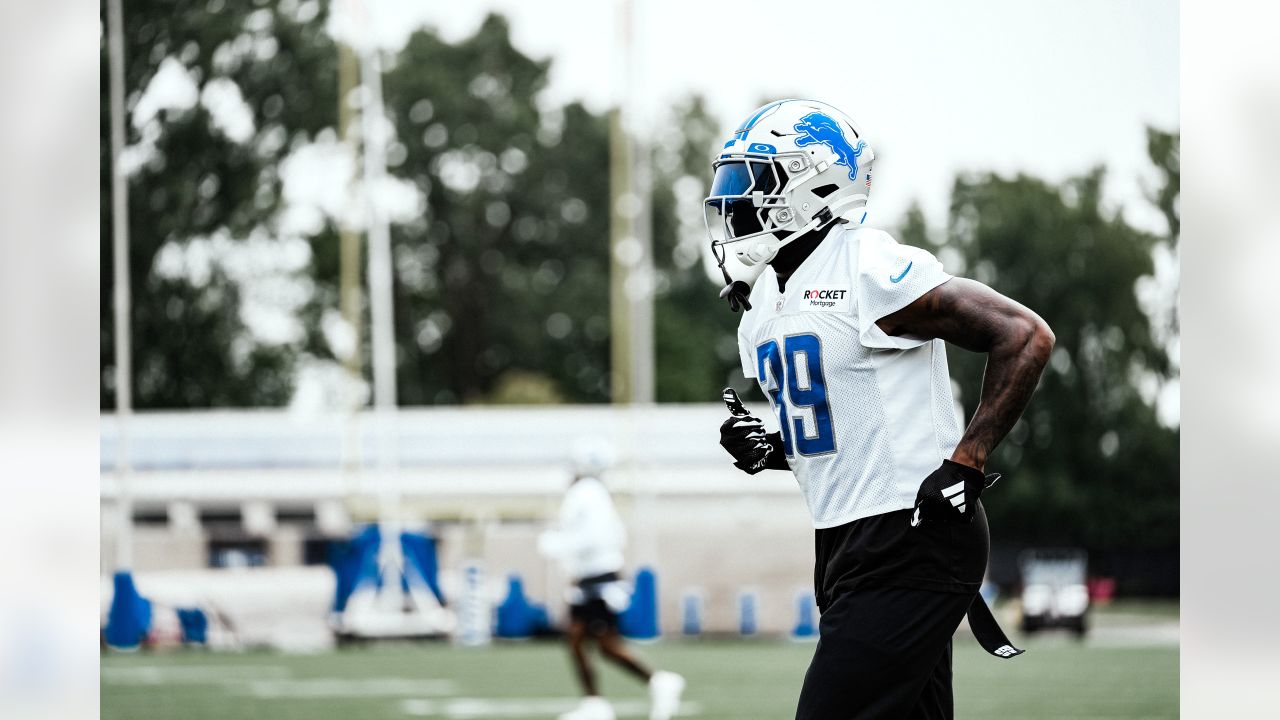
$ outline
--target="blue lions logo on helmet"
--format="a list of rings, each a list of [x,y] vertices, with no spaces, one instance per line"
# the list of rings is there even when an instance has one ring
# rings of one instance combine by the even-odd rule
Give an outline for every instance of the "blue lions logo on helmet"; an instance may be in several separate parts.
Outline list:
[[[793,127],[801,135],[796,141],[796,146],[803,147],[814,144],[822,144],[827,146],[837,155],[838,159],[835,164],[849,167],[849,180],[856,180],[858,173],[858,160],[867,144],[859,139],[856,147],[851,146],[837,122],[826,114],[814,111],[806,115]]]

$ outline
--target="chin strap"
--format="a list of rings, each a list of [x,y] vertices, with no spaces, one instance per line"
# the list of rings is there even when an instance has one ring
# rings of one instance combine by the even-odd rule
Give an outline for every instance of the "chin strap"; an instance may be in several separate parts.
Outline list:
[[[727,255],[725,244],[713,245],[713,251],[725,282],[725,285],[719,293],[720,298],[728,301],[732,311],[736,313],[740,310],[752,310],[749,298],[752,289],[750,284],[741,280],[734,280],[725,266]],[[810,232],[822,231],[835,222],[845,222],[841,219],[836,217],[828,206],[818,212],[811,220],[787,239],[788,244]]]
[[[726,285],[719,292],[719,297],[728,301],[731,309],[736,314],[740,310],[749,311],[752,307],[749,301],[751,290],[751,285],[745,281],[733,279],[725,266],[727,255],[722,245],[713,245],[713,250]]]
[[[753,308],[749,300],[751,286],[744,282],[731,280],[726,270],[724,274],[728,284],[719,292],[719,298],[728,300],[731,310],[736,313],[740,310],[748,311]]]

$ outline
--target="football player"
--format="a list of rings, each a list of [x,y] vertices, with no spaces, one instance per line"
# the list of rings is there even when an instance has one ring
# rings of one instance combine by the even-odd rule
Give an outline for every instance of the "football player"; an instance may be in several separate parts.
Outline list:
[[[801,690],[796,718],[952,718],[951,637],[966,612],[978,639],[991,654],[1007,658],[1021,653],[1004,636],[978,592],[988,560],[989,534],[980,495],[998,476],[985,474],[987,459],[1027,406],[1055,341],[1052,331],[1035,312],[975,281],[950,276],[930,252],[899,244],[887,233],[864,225],[875,154],[867,139],[845,114],[822,102],[782,99],[755,110],[725,141],[713,158],[714,177],[705,208],[708,232],[727,284],[721,294],[742,317],[738,337],[743,373],[759,383],[781,428],[770,434],[728,388],[724,393],[731,414],[721,427],[721,443],[748,474],[773,469],[792,471],[804,496],[815,528],[815,591],[821,614],[819,641]],[[961,427],[948,373],[945,342],[988,355],[979,404],[967,427]]]
[[[578,707],[560,716],[560,720],[614,720],[615,714],[609,702],[599,694],[595,672],[588,656],[589,642],[593,640],[606,658],[625,671],[648,685],[651,698],[650,720],[669,720],[677,712],[685,681],[680,675],[667,671],[653,671],[630,653],[619,631],[617,615],[627,607],[630,597],[622,578],[624,560],[625,530],[607,489],[600,478],[611,462],[609,449],[600,442],[584,438],[573,450],[573,479],[560,507],[558,526],[539,536],[539,548],[542,553],[558,560],[573,583],[566,594],[570,610],[570,621],[566,631],[571,656],[584,697]]]

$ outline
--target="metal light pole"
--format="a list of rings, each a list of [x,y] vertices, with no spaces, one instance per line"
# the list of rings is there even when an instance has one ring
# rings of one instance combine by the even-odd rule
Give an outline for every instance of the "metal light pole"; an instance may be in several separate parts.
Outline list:
[[[629,1],[629,36],[626,48],[628,55],[628,81],[624,119],[633,153],[633,176],[631,192],[636,199],[632,230],[639,249],[639,261],[632,269],[632,275],[628,282],[627,293],[631,309],[631,372],[632,403],[651,404],[655,399],[654,297],[655,285],[652,231],[652,179],[650,147],[644,114],[643,91],[647,85],[641,60],[644,56],[642,11],[645,0]]]
[[[359,84],[363,101],[360,114],[362,172],[360,185],[364,203],[367,246],[367,290],[370,304],[371,326],[370,334],[374,392],[375,489],[379,529],[382,535],[377,561],[384,572],[403,572],[405,565],[400,543],[401,524],[398,483],[396,350],[394,332],[393,269],[389,222],[385,209],[376,195],[386,182],[386,150],[389,128],[383,101],[381,52],[374,36],[373,9],[360,0],[346,0],[355,33],[351,43],[359,59]],[[378,591],[371,611],[384,622],[390,619],[405,620],[402,595],[389,587]]]
[[[366,283],[370,306],[375,448],[377,470],[375,475],[380,521],[386,522],[398,504],[396,436],[397,391],[394,329],[392,257],[388,216],[376,195],[385,184],[388,125],[383,101],[381,52],[374,34],[373,9],[361,0],[346,0],[341,4],[352,31],[347,43],[358,58],[359,86],[362,102],[359,120],[361,149],[361,191],[365,213],[365,229],[368,242]],[[344,316],[350,321],[357,316],[359,296],[353,278],[359,259],[359,251],[349,241],[344,248],[343,263],[346,270],[343,301]],[[354,82],[354,58],[344,54],[340,58],[340,88]],[[351,119],[340,110],[340,122],[349,123]]]
[[[626,429],[615,440],[631,460],[618,473],[627,478],[635,501],[632,510],[635,556],[640,562],[653,563],[657,559],[654,523],[656,499],[650,484],[638,474],[646,469],[635,465],[635,459],[643,456],[632,439],[643,436],[633,407],[655,402],[654,343],[654,283],[651,211],[651,166],[643,110],[643,46],[644,33],[643,0],[619,0],[615,6],[618,36],[615,74],[621,86],[614,99],[617,105],[610,118],[610,180],[611,222],[610,247],[611,374],[613,403],[623,405],[621,426]]]
[[[352,494],[357,490],[361,457],[359,412],[362,400],[356,391],[362,379],[362,286],[361,282],[362,238],[358,227],[345,219],[340,222],[339,234],[340,252],[340,308],[343,320],[352,334],[350,351],[343,360],[347,375],[343,390],[344,429],[342,471],[346,479],[348,492]],[[360,147],[360,134],[355,127],[360,115],[351,103],[352,92],[359,84],[359,63],[355,51],[345,43],[339,43],[338,48],[339,57],[338,90],[339,139],[350,149],[354,159]]]
[[[389,129],[383,101],[381,52],[374,35],[373,9],[360,0],[347,0],[346,8],[355,33],[350,42],[359,56],[359,81],[363,102],[360,115],[362,168],[361,189],[364,201],[367,248],[367,285],[370,303],[372,359],[374,393],[375,491],[379,526],[386,539],[380,547],[380,563],[385,567],[403,567],[398,543],[389,538],[398,537],[400,525],[397,438],[397,395],[393,297],[393,270],[389,223],[385,209],[376,195],[386,182],[386,147]],[[394,593],[380,594],[378,600],[392,604]]]
[[[647,144],[640,141],[641,107],[635,28],[638,23],[638,5],[629,0],[620,0],[618,7],[618,73],[622,90],[614,97],[617,104],[610,117],[610,178],[611,224],[610,243],[611,373],[612,401],[617,404],[646,404],[654,401],[653,276],[651,218],[651,175]]]
[[[395,473],[398,463],[396,455],[396,426],[397,390],[394,334],[392,256],[388,217],[374,194],[384,184],[386,173],[386,121],[383,104],[381,59],[378,49],[369,42],[361,53],[361,79],[365,92],[366,103],[362,113],[364,185],[368,240],[368,282],[371,310],[375,421],[378,438],[378,462],[380,474],[380,511],[385,518],[398,502]]]
[[[114,334],[114,349],[117,428],[117,452],[115,472],[117,483],[117,506],[119,521],[116,552],[116,569],[129,569],[132,564],[132,500],[130,484],[129,423],[131,414],[130,287],[128,224],[128,179],[122,166],[121,157],[125,142],[124,67],[122,0],[108,0],[109,97],[111,120],[110,136],[112,172],[112,214]]]

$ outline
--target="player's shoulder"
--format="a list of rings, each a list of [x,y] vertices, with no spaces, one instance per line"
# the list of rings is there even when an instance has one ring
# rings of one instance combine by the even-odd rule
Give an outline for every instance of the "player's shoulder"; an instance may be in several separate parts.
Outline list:
[[[887,231],[883,229],[871,226],[863,225],[850,227],[845,230],[847,240],[854,241],[858,243],[878,244],[887,243],[897,244],[896,239]]]
[[[885,254],[901,252],[918,249],[901,243],[890,233],[883,229],[865,226],[857,226],[846,231],[846,242],[855,249],[860,257],[874,257]]]
[[[879,274],[886,268],[900,268],[915,262],[927,262],[933,260],[933,255],[925,249],[901,243],[891,233],[878,228],[860,226],[851,230],[848,239],[854,251],[856,272],[860,275],[871,273]]]

